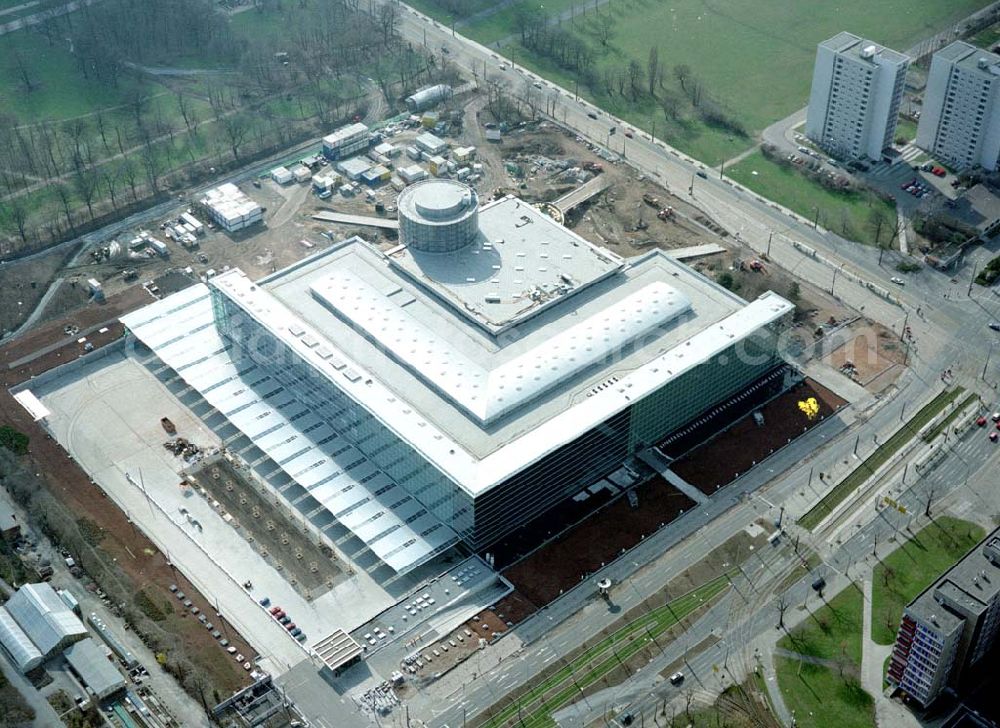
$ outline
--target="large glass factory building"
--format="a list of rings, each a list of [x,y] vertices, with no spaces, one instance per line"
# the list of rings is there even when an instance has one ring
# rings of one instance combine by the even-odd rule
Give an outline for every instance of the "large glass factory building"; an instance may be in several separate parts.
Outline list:
[[[785,367],[776,349],[774,323],[794,307],[772,292],[748,303],[657,249],[627,261],[578,236],[512,195],[481,205],[474,190],[458,183],[433,179],[407,188],[398,200],[400,243],[382,250],[355,236],[255,283],[236,268],[124,317],[127,329],[295,480],[282,494],[302,510],[302,498],[327,510],[399,574],[430,560],[460,540],[478,552],[612,472],[637,451],[657,443]]]

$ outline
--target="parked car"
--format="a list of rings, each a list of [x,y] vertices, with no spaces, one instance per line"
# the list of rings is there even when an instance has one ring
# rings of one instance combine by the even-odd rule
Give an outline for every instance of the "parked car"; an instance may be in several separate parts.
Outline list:
[[[904,286],[906,282],[902,279],[898,277],[893,277],[890,279],[892,283],[900,286]]]
[[[596,120],[598,118],[595,112],[588,112],[587,115],[589,117],[592,119]]]
[[[279,612],[283,613],[280,607],[276,605],[276,606],[271,607],[270,612],[273,615],[278,616]]]
[[[290,618],[286,615],[282,615],[278,620],[282,625],[286,625],[291,622]]]
[[[267,608],[270,604],[270,599],[266,596],[259,600],[259,604],[263,607]]]
[[[676,672],[671,675],[669,679],[671,684],[676,685],[683,683],[685,677],[683,672]]]
[[[996,331],[1000,332],[1000,323],[994,322],[992,322],[988,324],[988,325],[990,329]]]
[[[936,176],[941,177],[945,177],[947,173],[945,169],[939,166],[932,167],[931,173]]]
[[[635,137],[634,136],[633,132],[627,130],[623,133],[626,137],[631,139]]]

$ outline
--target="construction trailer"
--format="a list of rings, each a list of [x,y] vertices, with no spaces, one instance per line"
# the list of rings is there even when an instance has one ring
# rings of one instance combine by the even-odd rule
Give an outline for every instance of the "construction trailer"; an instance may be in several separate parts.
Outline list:
[[[243,229],[263,220],[263,208],[244,194],[235,184],[225,183],[207,191],[201,201],[213,221],[228,232],[234,232]]]
[[[371,142],[371,134],[368,127],[362,123],[354,123],[340,128],[323,138],[323,153],[329,160],[337,160],[349,157],[367,149]]]

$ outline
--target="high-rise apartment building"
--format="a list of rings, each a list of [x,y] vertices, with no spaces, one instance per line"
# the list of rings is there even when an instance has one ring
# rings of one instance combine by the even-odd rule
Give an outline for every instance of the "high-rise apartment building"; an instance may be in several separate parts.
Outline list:
[[[843,31],[818,45],[806,123],[806,135],[832,154],[843,157],[879,160],[883,151],[892,145],[909,62],[908,56]]]
[[[1000,155],[1000,109],[997,104],[1000,93],[1000,56],[980,49],[961,41],[956,41],[934,54],[929,74],[919,123],[916,144],[941,161],[960,169],[978,166],[991,171],[997,169]]]
[[[930,705],[946,687],[956,685],[965,669],[978,663],[994,644],[1000,624],[1000,529],[998,529],[908,605],[904,611],[889,665],[887,680],[924,707]]]

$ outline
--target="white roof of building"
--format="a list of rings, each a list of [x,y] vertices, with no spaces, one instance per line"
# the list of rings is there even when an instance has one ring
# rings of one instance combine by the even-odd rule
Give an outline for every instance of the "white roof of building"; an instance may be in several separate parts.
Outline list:
[[[230,355],[230,346],[215,328],[208,288],[200,283],[132,313],[121,319],[128,329],[251,440],[287,474],[396,572],[405,572],[429,560],[457,541],[457,536],[385,474],[381,472],[344,437],[297,402],[286,390],[256,366],[236,365]],[[360,376],[330,347],[322,346],[286,313],[286,332],[297,351],[307,354],[326,373],[347,385],[360,385]],[[272,326],[283,308],[278,304],[260,312]],[[241,289],[232,283],[247,282],[243,276],[224,276],[224,287]]]
[[[7,610],[43,655],[48,656],[65,638],[78,638],[87,634],[86,628],[78,618],[68,607],[49,584],[43,583],[22,585],[6,603]]]
[[[227,220],[235,220],[247,216],[251,216],[261,212],[260,206],[243,193],[235,184],[225,183],[217,187],[208,190],[203,198],[202,203]]]
[[[33,420],[37,421],[48,417],[51,413],[30,389],[23,389],[13,395],[15,400],[32,416]]]
[[[432,133],[428,132],[424,132],[416,137],[414,141],[417,145],[429,149],[438,149],[448,146],[446,142]]]
[[[368,132],[369,128],[364,123],[354,123],[341,127],[323,138],[323,142],[332,147],[351,139],[355,137]]]
[[[361,646],[348,634],[339,628],[315,644],[313,650],[329,669],[335,670],[362,655],[363,651]]]
[[[507,217],[503,244],[492,243],[493,251],[468,245],[460,254],[413,257],[410,269],[399,263],[399,249],[384,254],[355,237],[255,283],[237,269],[216,277],[209,284],[224,293],[331,382],[471,495],[481,494],[671,381],[793,310],[790,303],[770,292],[748,303],[657,250],[625,262],[579,238],[525,204],[509,198],[496,207]],[[124,322],[199,391],[233,374],[229,370],[198,381],[200,370],[215,369],[226,348],[211,326],[196,335],[185,333],[212,322],[207,303],[200,319],[188,322],[172,309],[186,296],[204,296],[204,288],[195,293],[183,292],[123,318]],[[547,266],[533,260],[535,269],[556,265],[575,282],[529,315],[513,312],[500,321],[517,318],[516,325],[496,332],[474,321],[473,300],[483,300],[492,285],[511,292],[528,284],[520,277],[518,252],[541,256],[547,240],[552,248]],[[447,262],[487,254],[477,277]],[[223,413],[233,408],[214,404],[224,389],[249,389],[236,383],[207,391],[204,396]],[[145,329],[154,306],[162,320],[157,334]],[[270,436],[253,429],[250,433],[267,452]]]
[[[415,318],[396,300],[375,289],[348,271],[336,271],[326,279],[310,286],[312,293],[405,365],[429,378],[438,389],[470,414],[485,424],[516,408],[617,351],[623,346],[690,309],[690,300],[662,281],[652,282],[613,305],[579,321],[516,357],[494,365],[477,363],[454,347],[449,340]]]
[[[92,638],[86,638],[68,647],[64,653],[67,660],[84,684],[100,699],[104,698],[125,687],[126,683],[124,677],[110,660],[105,653]]]
[[[42,654],[10,614],[4,606],[0,606],[0,643],[9,655],[20,672],[25,673],[40,665],[43,660]]]
[[[337,169],[349,176],[359,176],[373,167],[373,163],[368,159],[364,157],[353,157],[336,164]]]
[[[510,195],[481,206],[478,216],[480,235],[473,243],[452,254],[427,253],[400,245],[389,253],[389,262],[469,320],[496,335],[621,270],[625,264],[623,259],[610,251],[596,246],[559,224],[533,206]],[[440,196],[442,189],[454,188],[456,195],[469,188],[463,183],[435,181],[420,185],[428,193]],[[420,208],[420,199],[405,198],[400,194],[400,210],[406,201],[414,208]],[[449,199],[449,207],[458,208],[458,202]],[[415,218],[418,209],[408,213]]]

